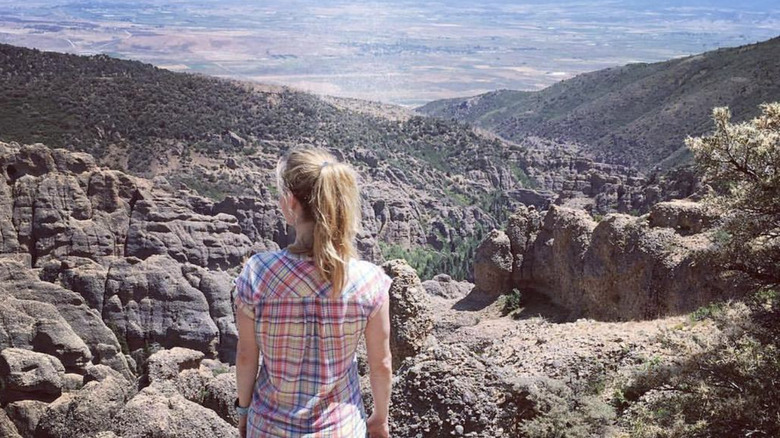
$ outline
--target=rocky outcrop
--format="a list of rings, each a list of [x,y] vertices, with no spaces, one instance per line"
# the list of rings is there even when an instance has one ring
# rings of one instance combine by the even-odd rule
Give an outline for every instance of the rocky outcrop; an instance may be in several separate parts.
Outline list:
[[[677,201],[661,202],[656,204],[651,208],[649,218],[649,223],[651,227],[656,227],[671,228],[683,235],[687,235],[699,233],[708,228],[712,227],[717,221],[720,215],[714,208],[705,205],[701,203],[684,200],[675,200]]]
[[[111,325],[126,342],[131,351],[145,348],[152,344],[158,344],[165,348],[177,346],[199,349],[213,355],[217,352],[220,333],[210,314],[208,302],[202,292],[190,284],[183,271],[187,267],[166,255],[154,255],[145,260],[130,257],[118,260],[112,264],[107,277],[103,317],[107,324]]]
[[[474,284],[464,281],[456,281],[446,274],[438,274],[431,280],[422,281],[422,286],[429,295],[449,299],[459,299],[465,297],[473,289]]]
[[[31,399],[45,400],[50,401],[58,397],[62,392],[65,369],[61,362],[55,357],[45,354],[17,348],[6,348],[0,352],[0,385],[3,389],[1,402],[7,403],[18,400]]]
[[[523,273],[523,267],[529,268],[533,263],[525,258],[531,256],[529,249],[535,240],[537,233],[541,226],[541,216],[537,210],[533,207],[529,207],[521,206],[515,210],[513,214],[508,218],[506,233],[509,238],[512,257],[512,284],[519,284],[525,276],[531,275],[529,272]]]
[[[229,196],[214,205],[211,211],[215,214],[222,213],[236,217],[243,234],[247,236],[259,251],[274,250],[294,242],[294,229],[286,226],[283,216],[279,214],[278,207],[273,200],[268,201],[252,197],[239,197]]]
[[[144,389],[124,406],[114,419],[113,431],[119,436],[126,438],[153,436],[163,438],[182,438],[187,437],[202,438],[220,436],[235,436],[237,432],[236,428],[224,421],[213,411],[186,399],[169,384],[151,385]]]
[[[492,298],[511,291],[511,284],[513,268],[513,262],[510,239],[504,232],[497,230],[492,230],[477,249],[474,263],[475,291],[487,297]]]
[[[58,438],[74,438],[88,436],[92,436],[98,432],[110,430],[113,423],[113,418],[125,404],[131,393],[127,381],[110,376],[100,381],[91,381],[78,391],[64,394],[48,406],[37,425],[35,437]]]
[[[708,237],[699,233],[716,220],[711,212],[696,203],[678,201],[659,204],[649,216],[639,217],[613,213],[596,222],[584,211],[552,206],[540,222],[534,209],[519,209],[510,218],[508,228],[509,244],[498,234],[484,243],[494,253],[504,254],[507,246],[511,248],[509,264],[503,256],[487,266],[502,274],[490,276],[491,281],[506,278],[507,266],[511,265],[511,284],[515,287],[544,295],[557,305],[569,310],[571,319],[581,316],[609,320],[645,319],[691,311],[714,300],[732,297],[739,279],[722,277],[705,263],[711,250]],[[497,239],[503,242],[502,252],[495,251]]]
[[[381,266],[393,280],[389,291],[391,327],[390,345],[393,359],[393,368],[397,369],[404,360],[417,354],[425,344],[433,328],[433,320],[427,295],[414,269],[405,260],[390,260]]]
[[[131,217],[125,248],[125,255],[145,259],[153,255],[166,254],[175,260],[213,269],[227,269],[239,265],[252,248],[252,242],[243,234],[236,218],[220,212],[213,216],[202,215],[192,212],[191,207],[186,201],[177,197],[159,197],[145,197],[136,201]]]
[[[467,349],[449,345],[433,345],[409,360],[397,378],[393,387],[391,409],[393,435],[408,437],[420,436],[431,437],[472,436],[509,437],[518,436],[520,420],[533,416],[532,404],[525,399],[527,392],[514,383],[514,376],[495,365],[481,361],[475,354]]]

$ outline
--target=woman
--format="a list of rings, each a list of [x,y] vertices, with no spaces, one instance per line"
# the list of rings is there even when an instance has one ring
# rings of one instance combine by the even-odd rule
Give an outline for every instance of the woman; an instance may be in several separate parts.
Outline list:
[[[376,265],[356,258],[354,239],[360,224],[360,199],[354,170],[347,164],[338,162],[330,153],[319,149],[294,149],[280,160],[277,170],[281,209],[287,222],[296,228],[296,241],[283,250],[257,254],[250,258],[236,282],[236,315],[239,338],[236,363],[239,423],[239,436],[244,437],[365,437],[367,431],[371,437],[388,437],[388,413],[392,375],[389,342],[390,323],[388,301],[389,277]],[[365,334],[374,410],[366,422],[357,372],[356,351],[360,338]]]

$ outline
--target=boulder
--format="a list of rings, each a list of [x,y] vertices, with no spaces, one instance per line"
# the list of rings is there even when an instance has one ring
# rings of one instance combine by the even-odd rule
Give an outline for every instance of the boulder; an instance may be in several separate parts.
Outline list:
[[[188,267],[166,255],[154,255],[145,260],[129,257],[117,260],[110,266],[107,278],[103,315],[104,320],[116,330],[117,334],[125,340],[130,351],[142,349],[155,342],[164,348],[181,347],[196,349],[215,356],[220,339],[219,329],[211,317],[208,301],[202,292],[190,284],[182,271],[190,271]]]
[[[45,438],[75,438],[94,435],[99,432],[111,430],[114,416],[122,409],[130,393],[127,383],[123,378],[119,379],[109,376],[101,381],[92,381],[88,383],[79,391],[64,394],[49,405],[37,425],[35,436]]]
[[[2,398],[4,403],[19,400],[30,399],[52,401],[62,393],[65,368],[57,358],[49,355],[19,348],[5,348],[0,353],[0,382],[3,389]]]
[[[393,360],[393,368],[397,369],[405,358],[415,356],[426,342],[433,329],[433,318],[428,297],[415,271],[404,259],[387,261],[381,266],[392,279],[392,283],[389,291],[391,327],[391,334],[390,343]]]
[[[0,410],[0,436],[7,438],[22,438],[13,422],[9,418],[5,411]]]
[[[683,235],[687,235],[699,233],[716,223],[720,215],[716,210],[701,203],[682,200],[674,200],[676,201],[661,202],[654,205],[651,209],[649,219],[649,223],[651,227],[666,227],[671,228]]]
[[[56,357],[67,368],[72,370],[83,369],[90,361],[92,356],[87,346],[62,317],[53,305],[31,300],[19,300],[4,292],[4,287],[0,286],[0,341],[0,347],[4,348],[17,347],[32,350]]]
[[[186,370],[196,370],[200,368],[201,362],[205,356],[202,352],[179,347],[175,347],[169,350],[162,350],[155,353],[150,356],[147,361],[147,376],[150,383],[161,382],[176,379],[180,373]]]
[[[474,262],[475,290],[489,298],[494,298],[511,291],[513,262],[510,239],[503,231],[493,229],[477,249]]]
[[[214,411],[224,420],[233,426],[237,426],[238,422],[238,417],[234,405],[237,392],[235,371],[232,369],[227,372],[219,374],[205,386],[205,394],[202,405]]]
[[[153,436],[160,438],[192,438],[223,437],[236,436],[238,430],[219,417],[214,411],[187,400],[170,385],[162,384],[155,384],[144,389],[127,403],[115,418],[113,432],[124,438],[137,438]]]
[[[456,281],[446,274],[438,274],[431,280],[427,280],[421,283],[425,290],[429,295],[449,299],[459,299],[465,297],[472,289],[474,285],[466,281]]]
[[[4,412],[6,412],[18,431],[23,436],[34,436],[37,425],[44,414],[48,405],[46,402],[35,400],[20,400],[7,405]],[[7,435],[0,435],[4,437]]]
[[[517,426],[522,419],[532,416],[531,404],[525,400],[526,392],[515,385],[513,373],[504,370],[500,367],[484,362],[468,349],[455,346],[436,344],[429,347],[414,357],[409,359],[400,373],[395,377],[392,392],[390,409],[391,419],[391,429],[396,436],[410,437],[419,436],[444,438],[453,436],[508,437],[520,436]]]

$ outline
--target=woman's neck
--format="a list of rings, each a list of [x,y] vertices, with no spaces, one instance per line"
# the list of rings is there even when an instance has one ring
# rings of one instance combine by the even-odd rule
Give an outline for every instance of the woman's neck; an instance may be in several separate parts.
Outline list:
[[[313,247],[313,240],[314,222],[301,222],[295,226],[296,236],[296,241],[290,246],[298,252],[309,252]]]

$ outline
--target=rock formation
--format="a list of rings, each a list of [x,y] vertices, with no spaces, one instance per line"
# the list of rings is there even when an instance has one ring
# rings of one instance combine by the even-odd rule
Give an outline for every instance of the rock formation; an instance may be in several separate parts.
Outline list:
[[[393,368],[397,369],[406,358],[414,356],[421,350],[433,328],[433,321],[426,292],[414,270],[403,260],[391,260],[382,265],[385,271],[393,280],[389,291],[391,326],[391,335],[390,344],[393,361]]]
[[[712,248],[708,230],[716,224],[717,215],[700,204],[689,201],[675,201],[656,204],[648,215],[639,217],[622,214],[609,214],[597,223],[585,211],[553,206],[541,218],[534,208],[520,208],[510,217],[507,229],[508,236],[494,230],[479,249],[475,266],[478,289],[485,289],[495,295],[506,292],[510,286],[544,295],[555,304],[569,310],[571,319],[581,316],[607,320],[645,319],[689,312],[714,300],[732,297],[740,280],[734,277],[728,278],[712,271],[705,261]]]

